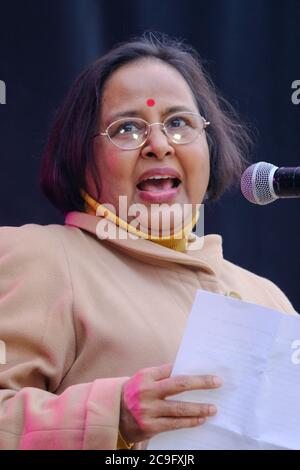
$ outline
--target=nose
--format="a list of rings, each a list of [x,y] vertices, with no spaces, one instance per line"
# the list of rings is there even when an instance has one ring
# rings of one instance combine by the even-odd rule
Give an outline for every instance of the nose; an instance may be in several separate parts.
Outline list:
[[[170,142],[168,138],[165,134],[162,125],[159,123],[154,123],[155,125],[152,124],[150,128],[150,133],[147,140],[142,148],[141,154],[142,158],[155,157],[161,160],[165,158],[166,156],[170,156],[174,154],[174,149]]]

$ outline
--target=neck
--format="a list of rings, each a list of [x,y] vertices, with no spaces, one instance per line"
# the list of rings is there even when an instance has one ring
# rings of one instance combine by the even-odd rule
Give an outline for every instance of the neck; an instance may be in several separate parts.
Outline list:
[[[190,223],[185,226],[182,230],[170,236],[166,237],[152,236],[142,231],[137,229],[116,215],[104,206],[92,198],[89,194],[82,190],[81,192],[86,204],[86,212],[92,215],[101,216],[106,218],[114,223],[121,228],[135,235],[140,238],[144,238],[158,244],[177,251],[185,252],[189,234],[199,218],[199,210]]]

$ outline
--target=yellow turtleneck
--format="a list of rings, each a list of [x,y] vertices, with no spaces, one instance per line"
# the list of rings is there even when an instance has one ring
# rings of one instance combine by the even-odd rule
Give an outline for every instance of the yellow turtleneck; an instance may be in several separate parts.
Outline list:
[[[179,232],[169,237],[161,237],[151,236],[142,231],[139,230],[132,226],[95,200],[87,193],[82,190],[81,192],[86,204],[86,212],[93,215],[98,215],[100,214],[120,227],[140,238],[148,239],[153,242],[177,251],[185,252],[187,247],[188,237],[199,216],[199,210],[190,223]]]

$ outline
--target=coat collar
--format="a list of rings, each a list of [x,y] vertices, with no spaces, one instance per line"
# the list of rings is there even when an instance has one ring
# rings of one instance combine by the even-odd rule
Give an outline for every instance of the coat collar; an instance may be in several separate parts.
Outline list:
[[[170,263],[177,263],[183,265],[187,265],[193,268],[200,269],[210,275],[219,276],[220,271],[223,260],[222,243],[222,236],[213,234],[201,237],[195,236],[189,240],[187,252],[184,253],[167,248],[149,240],[140,238],[136,239],[128,238],[125,230],[119,227],[118,238],[112,237],[102,240],[98,223],[104,218],[82,212],[73,211],[67,214],[65,220],[65,225],[78,227],[95,235],[105,243],[111,244],[117,249],[124,251],[133,256],[149,262],[153,264]],[[112,231],[117,228],[111,221],[106,219],[105,222]]]

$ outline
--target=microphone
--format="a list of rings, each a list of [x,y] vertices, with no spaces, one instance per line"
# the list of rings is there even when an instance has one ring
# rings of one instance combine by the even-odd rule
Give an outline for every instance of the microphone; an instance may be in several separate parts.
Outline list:
[[[300,167],[278,167],[272,164],[265,162],[259,162],[248,167],[244,172],[241,179],[241,190],[245,198],[249,201],[255,204],[264,205],[273,202],[279,198],[295,198],[300,197]]]

